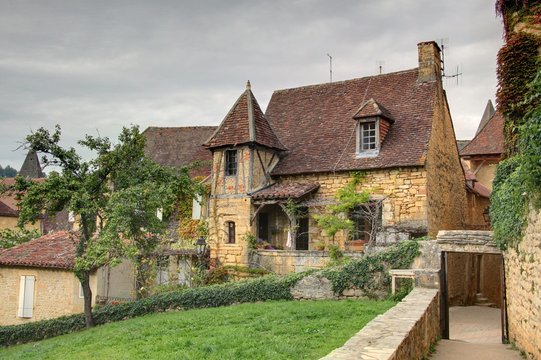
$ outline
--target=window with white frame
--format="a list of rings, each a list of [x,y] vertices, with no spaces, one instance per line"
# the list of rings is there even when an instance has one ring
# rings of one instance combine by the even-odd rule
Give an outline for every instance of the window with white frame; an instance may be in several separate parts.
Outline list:
[[[202,196],[198,194],[193,198],[192,207],[192,218],[193,220],[197,220],[201,219],[202,205]]]
[[[18,317],[23,318],[32,318],[33,315],[34,299],[35,276],[20,276],[19,304],[18,311]]]
[[[374,120],[374,121],[359,122],[357,128],[357,157],[372,156],[377,156],[379,149],[379,127],[378,121]]]

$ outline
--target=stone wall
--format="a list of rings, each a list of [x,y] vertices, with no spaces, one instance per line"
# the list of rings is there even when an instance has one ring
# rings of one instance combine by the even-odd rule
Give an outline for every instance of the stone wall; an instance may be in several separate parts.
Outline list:
[[[0,267],[0,304],[0,325],[6,325],[19,324],[83,312],[83,299],[79,297],[79,281],[72,272],[60,270],[19,267]],[[33,318],[21,318],[17,317],[18,311],[19,297],[20,285],[19,287],[20,276],[35,276],[34,301]],[[97,280],[95,275],[92,275],[90,281],[91,289],[93,294],[97,294]]]
[[[426,194],[427,172],[421,167],[416,168],[409,168],[387,169],[367,171],[359,190],[368,190],[376,198],[383,198],[382,215],[382,225],[385,235],[379,237],[382,242],[392,242],[409,237],[410,232],[425,234],[427,230],[427,198]],[[278,179],[278,183],[305,182],[318,182],[321,186],[309,203],[316,204],[334,201],[336,192],[348,184],[353,179],[349,172],[324,173],[284,176]],[[326,212],[325,205],[309,207],[310,216],[309,226],[310,231],[310,249],[314,248],[315,244],[319,242],[330,243],[331,239],[327,237],[323,229],[319,228],[312,215],[316,213],[322,213]],[[334,239],[344,249],[345,233],[338,233]]]
[[[507,299],[507,308],[510,340],[527,353],[530,359],[541,359],[541,237],[541,211],[530,210],[528,222],[524,237],[520,243],[517,250],[510,249],[504,253],[505,261]]]
[[[386,359],[390,360],[419,359],[425,358],[429,353],[431,344],[435,343],[440,334],[439,297],[438,290],[415,288],[403,301],[382,315],[376,317],[341,347],[333,351],[321,359],[330,360],[363,359]]]
[[[460,161],[452,122],[444,90],[439,83],[434,106],[434,115],[426,162],[427,175],[428,209],[428,220],[429,236],[435,237],[439,230],[445,230],[464,229],[464,215],[467,205],[463,170]]]
[[[294,251],[258,250],[251,253],[250,264],[257,264],[258,266],[275,273],[280,274],[285,274],[305,271],[311,269],[320,269],[325,267],[328,263],[330,259],[328,251],[309,251]],[[360,252],[344,252],[345,256],[353,258],[361,258],[364,254]]]

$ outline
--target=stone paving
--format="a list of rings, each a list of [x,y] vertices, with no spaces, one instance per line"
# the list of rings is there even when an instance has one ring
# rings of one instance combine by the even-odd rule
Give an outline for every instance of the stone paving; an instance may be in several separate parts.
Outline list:
[[[471,306],[467,307],[452,307],[449,312],[450,318],[450,340],[441,340],[436,347],[436,352],[429,358],[432,360],[450,360],[454,359],[467,360],[481,360],[485,359],[494,360],[518,360],[522,359],[519,353],[509,346],[501,343],[501,332],[500,309],[477,306]]]

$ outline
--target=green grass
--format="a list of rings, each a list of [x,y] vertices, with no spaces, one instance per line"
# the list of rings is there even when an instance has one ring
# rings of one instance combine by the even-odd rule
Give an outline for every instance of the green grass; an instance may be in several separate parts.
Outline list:
[[[0,349],[0,359],[199,359],[318,359],[341,345],[372,319],[394,305],[392,301],[294,301],[270,302],[155,314],[105,325],[87,330],[37,342]]]

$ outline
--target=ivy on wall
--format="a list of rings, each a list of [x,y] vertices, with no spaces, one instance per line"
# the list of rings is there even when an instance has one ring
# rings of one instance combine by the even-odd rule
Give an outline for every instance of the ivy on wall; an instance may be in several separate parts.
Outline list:
[[[499,110],[503,113],[506,118],[505,127],[505,147],[507,154],[512,154],[516,152],[518,127],[522,124],[525,114],[532,110],[529,103],[522,101],[525,98],[528,87],[527,86],[534,78],[540,66],[538,51],[541,42],[539,37],[531,34],[521,32],[512,35],[498,53],[498,66],[497,70],[498,86],[496,97]]]
[[[501,162],[498,166],[493,186],[493,191],[491,197],[490,215],[494,231],[494,239],[501,249],[506,249],[510,247],[516,248],[521,239],[527,221],[528,203],[537,209],[541,208],[541,69],[532,83],[528,86],[526,99],[519,104],[529,110],[523,120],[523,124],[518,127],[517,136],[518,134],[517,154]]]

